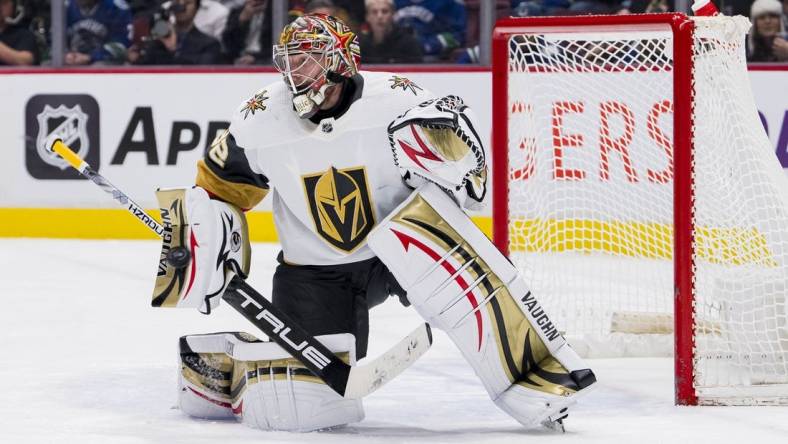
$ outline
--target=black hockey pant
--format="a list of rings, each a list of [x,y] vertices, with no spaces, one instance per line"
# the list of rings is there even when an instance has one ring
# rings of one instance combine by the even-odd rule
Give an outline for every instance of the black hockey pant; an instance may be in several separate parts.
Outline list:
[[[341,333],[353,333],[356,339],[356,358],[360,359],[366,356],[369,330],[369,309],[383,302],[391,295],[398,297],[406,305],[405,291],[401,288],[385,265],[377,258],[353,263],[327,266],[303,265],[293,265],[285,263],[281,251],[278,258],[279,264],[273,277],[272,303],[313,335]]]

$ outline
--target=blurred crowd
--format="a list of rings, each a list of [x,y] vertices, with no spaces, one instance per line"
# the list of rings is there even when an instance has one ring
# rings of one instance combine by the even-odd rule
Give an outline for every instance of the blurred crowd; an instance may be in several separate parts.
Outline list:
[[[66,65],[270,65],[272,38],[272,0],[66,0]],[[477,63],[479,55],[479,14],[483,1],[495,2],[496,17],[522,16],[600,14],[619,14],[673,11],[673,0],[288,0],[289,19],[308,13],[323,13],[336,16],[349,24],[359,37],[363,63],[368,64],[409,63]],[[0,65],[47,65],[51,59],[51,6],[49,0],[0,0]],[[747,43],[748,60],[755,62],[788,62],[788,0],[717,0],[717,4],[726,15],[739,14],[749,16],[753,24]]]

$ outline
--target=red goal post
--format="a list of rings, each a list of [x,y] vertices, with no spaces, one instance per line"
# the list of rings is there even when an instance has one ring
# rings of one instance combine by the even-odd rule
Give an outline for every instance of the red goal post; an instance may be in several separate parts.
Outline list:
[[[783,234],[768,231],[788,219],[788,203],[778,192],[785,181],[757,119],[743,60],[745,23],[739,18],[691,18],[679,13],[631,15],[515,18],[498,21],[493,36],[493,239],[498,248],[509,256],[555,313],[572,344],[591,356],[616,355],[616,348],[644,349],[642,340],[663,341],[674,330],[676,404],[788,404],[788,329],[785,312],[786,262],[782,256]],[[707,167],[709,153],[729,140],[734,154],[751,144],[761,150],[740,160],[750,169],[765,171],[751,176],[754,190],[727,199],[716,176],[735,175],[736,163]],[[775,218],[765,225],[759,220],[727,219],[728,205],[745,208],[764,203],[750,212]],[[648,285],[631,284],[632,277],[642,277]],[[625,345],[600,346],[610,338]]]

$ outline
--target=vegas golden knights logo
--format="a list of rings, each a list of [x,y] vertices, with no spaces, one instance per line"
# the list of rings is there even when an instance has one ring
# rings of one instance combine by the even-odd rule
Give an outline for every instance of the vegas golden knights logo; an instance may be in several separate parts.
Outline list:
[[[338,170],[332,166],[327,172],[303,176],[306,195],[316,230],[323,239],[333,246],[346,252],[350,252],[360,245],[375,224],[372,206],[365,169],[361,166]]]

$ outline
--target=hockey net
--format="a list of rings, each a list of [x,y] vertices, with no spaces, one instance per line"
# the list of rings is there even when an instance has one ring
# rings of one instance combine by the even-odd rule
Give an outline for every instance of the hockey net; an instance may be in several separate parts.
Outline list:
[[[788,182],[758,117],[747,76],[743,44],[750,23],[743,17],[688,18],[681,13],[631,16],[512,19],[500,22],[495,31],[493,71],[494,85],[494,241],[524,273],[527,282],[579,353],[591,357],[671,355],[676,349],[677,403],[725,404],[788,403],[788,255]]]

